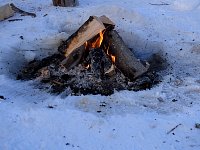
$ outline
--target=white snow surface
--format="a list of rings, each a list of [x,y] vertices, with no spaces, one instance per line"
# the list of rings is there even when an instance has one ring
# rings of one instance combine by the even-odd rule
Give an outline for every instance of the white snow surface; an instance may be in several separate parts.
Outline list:
[[[200,129],[195,128],[195,124],[200,122],[200,69],[199,65],[200,59],[200,0],[122,0],[79,0],[79,6],[72,8],[53,7],[51,0],[0,0],[0,6],[8,3],[12,3],[24,10],[36,13],[37,17],[23,16],[16,14],[13,17],[0,22],[0,94],[7,99],[0,99],[0,150],[31,150],[40,149],[57,150],[68,149],[95,150],[152,150],[156,149],[163,150],[200,150]],[[41,58],[54,53],[62,40],[67,39],[83,23],[92,15],[105,15],[111,18],[116,24],[116,29],[130,48],[133,48],[134,52],[139,58],[144,59],[155,53],[163,54],[167,59],[171,66],[163,74],[163,82],[149,90],[136,92],[130,91],[117,91],[111,96],[92,95],[82,96],[70,96],[66,97],[62,95],[56,96],[50,94],[43,90],[38,89],[34,85],[34,81],[23,81],[15,80],[16,72],[23,67],[25,63],[36,58]],[[23,19],[22,21],[8,22],[9,19]],[[176,129],[169,133],[168,132],[179,124]],[[102,107],[101,103],[106,103],[106,107]],[[156,5],[158,4],[169,4],[167,5]],[[54,108],[47,108],[52,105]],[[23,35],[23,39],[19,38]]]

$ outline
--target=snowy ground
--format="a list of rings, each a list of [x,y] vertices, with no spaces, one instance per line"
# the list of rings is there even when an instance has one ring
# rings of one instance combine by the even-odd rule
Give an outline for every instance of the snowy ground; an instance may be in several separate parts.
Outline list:
[[[79,0],[79,6],[75,8],[59,8],[53,7],[50,0],[43,0],[39,1],[31,0],[0,0],[0,5],[11,2],[24,10],[35,12],[38,16],[34,18],[17,14],[11,19],[24,19],[21,21],[9,22],[8,20],[0,21],[0,93],[6,100],[0,99],[0,150],[51,149],[64,149],[101,150],[108,149],[125,150],[129,149],[140,150],[151,150],[155,149],[170,150],[200,150],[200,129],[195,128],[195,123],[200,123],[200,68],[199,64],[200,60],[200,28],[199,24],[200,20],[200,0],[163,0],[162,2],[158,0],[88,0]],[[91,95],[75,97],[73,96],[64,97],[63,95],[55,96],[49,94],[44,91],[35,88],[32,81],[24,82],[15,80],[15,73],[19,69],[28,61],[46,56],[55,52],[61,40],[65,39],[79,27],[90,15],[106,15],[112,19],[117,25],[116,29],[126,42],[129,47],[133,48],[136,55],[141,58],[147,58],[150,54],[159,52],[167,58],[171,66],[164,75],[163,82],[150,90],[135,92],[126,91],[116,92],[112,95],[107,97],[98,95],[96,96]],[[179,125],[173,132],[167,133],[177,125]],[[166,3],[170,5],[153,5]],[[23,35],[23,39],[19,38]]]

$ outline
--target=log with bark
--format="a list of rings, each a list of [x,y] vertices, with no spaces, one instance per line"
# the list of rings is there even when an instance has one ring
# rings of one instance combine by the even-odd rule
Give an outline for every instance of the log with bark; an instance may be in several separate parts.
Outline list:
[[[126,76],[130,79],[134,79],[148,71],[149,65],[147,62],[144,66],[137,58],[136,58],[131,50],[127,47],[125,43],[120,36],[117,31],[113,30],[111,31],[109,31],[104,34],[103,47],[108,47],[109,49],[109,53],[115,56],[115,66]]]
[[[8,18],[14,15],[14,11],[11,7],[10,4],[6,4],[6,5],[0,7],[0,21]]]
[[[61,46],[59,46],[58,50],[61,54],[65,55],[66,59],[62,62],[63,65],[68,67],[71,64],[67,64],[69,58],[70,60],[72,56],[72,54],[76,53],[73,51],[76,51],[88,41],[93,38],[102,31],[105,30],[105,26],[103,24],[99,19],[99,18],[95,16],[91,16],[77,31],[73,34],[64,42],[63,42]],[[83,53],[78,53],[81,54]],[[81,57],[80,55],[79,57]]]
[[[29,16],[36,17],[36,14],[24,11],[15,6],[12,2],[11,4],[7,4],[3,6],[0,7],[0,21],[8,18],[13,16],[15,12],[18,13],[22,14],[20,15]]]

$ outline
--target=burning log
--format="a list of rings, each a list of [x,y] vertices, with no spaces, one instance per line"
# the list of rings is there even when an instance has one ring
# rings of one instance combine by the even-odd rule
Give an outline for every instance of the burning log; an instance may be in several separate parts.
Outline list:
[[[78,4],[78,0],[53,0],[53,5],[56,6],[69,7],[73,7],[77,5]]]
[[[125,44],[124,42],[118,33],[114,30],[107,32],[104,35],[103,45],[108,48],[109,48],[109,52],[115,60],[114,61],[116,67],[126,76],[130,79],[134,79],[146,72],[148,72],[147,71],[149,67],[148,63],[145,67],[140,61],[139,61]]]
[[[101,21],[100,21],[98,17],[94,16],[91,16],[82,26],[63,43],[58,49],[58,51],[65,55],[67,57],[75,50],[86,43],[86,42],[94,37],[98,34],[105,29],[105,27]]]
[[[105,27],[101,21],[100,21],[98,17],[92,16],[73,34],[61,45],[58,49],[59,52],[65,55],[66,59],[61,63],[64,65],[68,65],[65,63],[69,61],[67,60],[70,59],[72,53],[77,50],[77,49],[83,45],[89,40],[93,38],[98,34],[105,29]]]

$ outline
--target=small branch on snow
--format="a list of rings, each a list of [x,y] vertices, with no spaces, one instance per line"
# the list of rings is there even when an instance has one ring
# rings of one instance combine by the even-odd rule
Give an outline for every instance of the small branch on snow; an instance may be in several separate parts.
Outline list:
[[[183,124],[179,124],[177,125],[169,131],[166,133],[169,134],[181,125]]]
[[[22,21],[24,19],[10,19],[7,21],[11,22],[18,21]]]
[[[170,5],[170,4],[162,2],[163,3],[158,4],[154,3],[148,3],[151,5],[161,6],[164,5]]]

